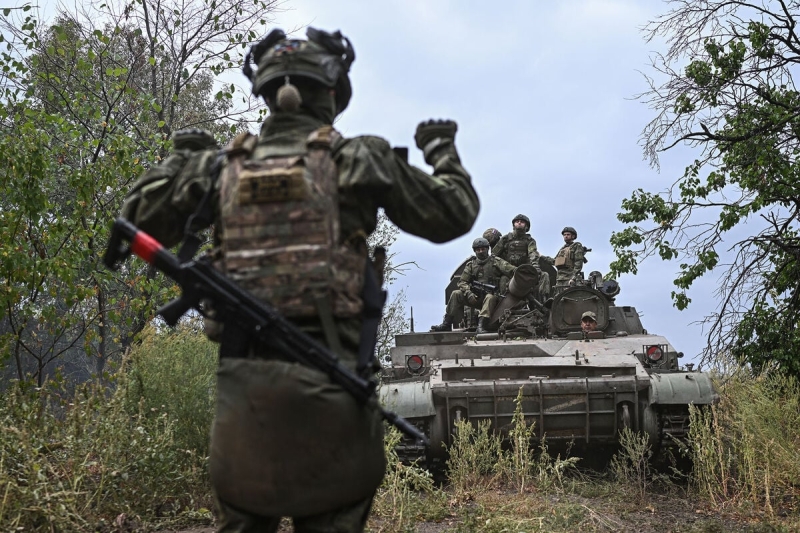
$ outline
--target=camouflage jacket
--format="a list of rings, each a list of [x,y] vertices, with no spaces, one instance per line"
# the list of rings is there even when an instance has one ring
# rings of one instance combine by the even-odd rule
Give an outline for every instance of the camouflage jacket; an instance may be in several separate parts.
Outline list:
[[[554,262],[558,271],[558,280],[570,280],[574,278],[576,274],[582,271],[583,266],[586,261],[585,256],[585,248],[580,242],[574,241],[572,243],[563,245],[554,258]]]
[[[540,271],[539,260],[540,255],[537,249],[536,241],[527,233],[521,236],[512,231],[502,237],[492,250],[492,254],[505,260],[515,266],[519,266],[523,264],[530,263],[538,271]]]
[[[454,147],[441,148],[445,153],[438,159],[431,175],[409,164],[393,150],[386,140],[371,135],[341,140],[332,150],[339,173],[340,226],[342,241],[357,236],[367,237],[377,226],[377,210],[382,207],[390,220],[402,230],[437,243],[446,242],[464,234],[471,229],[479,209],[478,197]],[[142,176],[129,193],[123,206],[122,215],[167,246],[173,246],[181,241],[186,220],[193,214],[200,200],[212,185],[219,185],[211,179],[211,167],[217,156],[217,150],[183,151],[174,152],[159,166],[151,169]],[[325,124],[310,115],[298,113],[289,114],[277,113],[267,118],[262,126],[252,157],[256,159],[278,156],[305,155],[308,134]],[[343,346],[354,348],[358,345],[360,319],[337,321]],[[316,322],[302,325],[313,336],[322,330]],[[218,189],[212,197],[217,221],[219,214]]]
[[[465,294],[470,294],[475,292],[470,285],[470,281],[476,281],[493,285],[499,288],[503,277],[510,278],[513,274],[516,267],[499,257],[491,256],[482,262],[473,257],[471,261],[467,263],[461,275],[458,285],[459,289]]]

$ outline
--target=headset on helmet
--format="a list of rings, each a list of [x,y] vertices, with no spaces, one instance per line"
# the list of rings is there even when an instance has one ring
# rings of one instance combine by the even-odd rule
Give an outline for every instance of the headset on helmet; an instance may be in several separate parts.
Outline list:
[[[355,59],[355,53],[349,40],[338,31],[331,33],[309,27],[306,34],[309,40],[287,39],[285,33],[280,29],[274,29],[263,39],[252,47],[246,56],[242,71],[252,81],[252,93],[266,97],[276,91],[282,85],[293,78],[307,79],[335,90],[336,108],[337,114],[341,113],[348,105],[353,92],[348,75],[350,67]],[[258,68],[253,70],[250,59]]]

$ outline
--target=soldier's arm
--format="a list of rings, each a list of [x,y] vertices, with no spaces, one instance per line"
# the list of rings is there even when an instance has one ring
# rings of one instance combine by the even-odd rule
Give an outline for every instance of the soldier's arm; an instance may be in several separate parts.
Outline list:
[[[535,239],[531,238],[528,244],[528,252],[529,260],[532,266],[539,272],[541,272],[541,269],[539,265],[539,259],[540,255],[538,251]]]
[[[503,235],[492,249],[492,256],[502,257],[504,256],[506,239],[505,235]]]
[[[388,217],[402,230],[435,242],[446,242],[462,235],[471,229],[479,211],[479,201],[468,174],[461,164],[458,154],[452,144],[440,148],[433,160],[433,176],[411,165],[393,151],[387,141],[377,137],[365,136],[346,140],[338,147],[335,155],[340,173],[340,188],[351,189],[362,205],[372,203],[369,208],[383,207]]]
[[[463,270],[460,278],[458,284],[459,289],[463,292],[466,297],[473,293],[469,282],[473,280],[472,263],[468,263]]]
[[[190,151],[182,150],[168,156],[161,164],[146,171],[139,179],[127,195],[122,207],[121,216],[129,220],[143,231],[151,235],[166,247],[174,246],[182,240],[184,227],[188,219],[195,211],[198,204],[212,184],[210,173],[211,166],[216,157],[217,150]]]
[[[501,258],[497,257],[495,261],[495,267],[497,270],[496,275],[501,276],[506,276],[511,278],[517,268],[508,262]]]
[[[574,247],[573,264],[573,275],[577,275],[580,271],[581,272],[585,262],[585,247],[579,243]]]

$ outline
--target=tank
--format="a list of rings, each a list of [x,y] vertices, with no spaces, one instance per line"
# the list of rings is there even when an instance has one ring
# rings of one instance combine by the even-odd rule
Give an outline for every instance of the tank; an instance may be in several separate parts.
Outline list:
[[[425,431],[431,441],[430,448],[405,440],[398,450],[405,459],[423,458],[430,462],[445,459],[458,420],[488,421],[494,432],[507,433],[510,428],[520,390],[525,420],[534,426],[535,438],[545,437],[549,445],[558,442],[590,446],[616,443],[623,428],[647,434],[654,448],[661,451],[688,436],[689,405],[709,405],[719,400],[709,375],[678,363],[682,355],[666,337],[646,331],[635,307],[615,302],[621,289],[615,280],[605,280],[595,271],[588,280],[559,292],[543,303],[527,297],[536,280],[532,267],[518,267],[490,321],[495,332],[476,335],[468,317],[461,319],[461,327],[450,332],[412,332],[395,336],[396,346],[390,350],[391,366],[384,367],[380,395],[382,403]],[[596,313],[597,331],[582,332],[581,317],[587,310]],[[465,260],[450,279],[459,276]],[[445,297],[456,287],[449,285]]]

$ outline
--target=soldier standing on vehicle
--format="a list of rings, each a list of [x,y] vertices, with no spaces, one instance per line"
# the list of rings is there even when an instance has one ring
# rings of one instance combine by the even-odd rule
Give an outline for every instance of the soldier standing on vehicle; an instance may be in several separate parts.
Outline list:
[[[560,291],[575,284],[579,279],[583,266],[587,261],[585,257],[586,249],[582,244],[576,241],[577,233],[573,227],[565,227],[562,231],[562,235],[565,243],[555,256],[553,265],[557,268],[556,290]]]
[[[475,256],[465,267],[461,275],[458,285],[459,289],[451,292],[442,324],[431,326],[431,331],[452,331],[454,316],[458,309],[466,305],[473,308],[480,309],[476,334],[487,332],[488,320],[493,312],[499,300],[499,283],[503,276],[510,278],[513,274],[515,267],[497,256],[489,256],[489,242],[484,238],[476,238],[472,246]],[[493,287],[494,291],[472,283],[474,282]]]
[[[448,241],[470,231],[480,204],[455,147],[456,122],[428,121],[418,125],[414,140],[433,169],[433,176],[409,164],[383,138],[368,136],[345,139],[330,124],[349,104],[351,89],[348,73],[355,54],[346,36],[308,28],[308,40],[287,39],[282,30],[275,30],[249,50],[243,71],[253,83],[253,93],[264,98],[270,111],[258,137],[244,133],[235,139],[220,158],[216,149],[206,144],[177,150],[164,164],[147,172],[134,186],[123,208],[123,215],[168,247],[179,243],[188,217],[195,214],[193,231],[214,224],[214,265],[252,295],[267,301],[308,334],[331,348],[345,365],[367,375],[374,371],[374,343],[364,343],[375,317],[366,314],[365,304],[379,287],[368,267],[366,238],[375,229],[380,206],[400,229],[438,243]],[[211,436],[210,476],[220,514],[219,532],[275,532],[283,515],[293,517],[295,532],[361,532],[366,522],[374,494],[385,472],[382,421],[373,404],[362,405],[318,370],[288,361],[279,338],[268,344],[255,341],[231,323],[222,324],[215,421]],[[223,168],[216,178],[216,160]],[[202,210],[210,204],[210,216]]]

